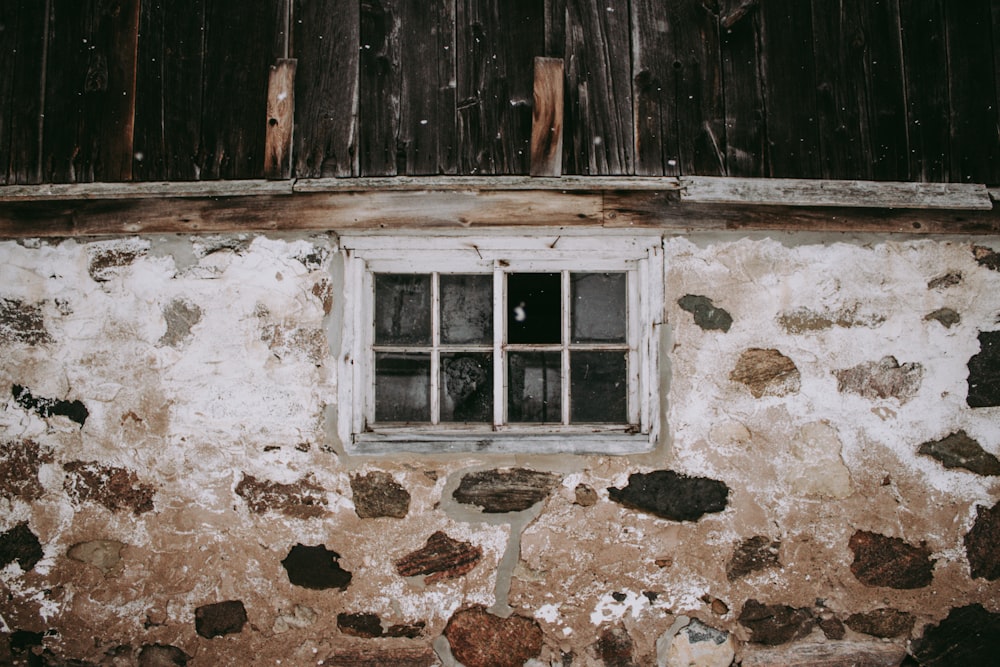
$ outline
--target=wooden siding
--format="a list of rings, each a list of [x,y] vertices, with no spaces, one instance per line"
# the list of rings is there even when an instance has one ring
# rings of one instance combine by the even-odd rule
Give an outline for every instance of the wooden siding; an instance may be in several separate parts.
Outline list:
[[[284,58],[296,59],[292,178],[422,175],[522,175],[530,172],[534,58],[564,59],[563,174],[598,175],[780,177],[1000,184],[1000,5],[990,0],[857,0],[675,0],[668,3],[646,0],[431,0],[419,3],[393,0],[8,0],[0,11],[0,184],[247,179],[264,178],[269,68]]]

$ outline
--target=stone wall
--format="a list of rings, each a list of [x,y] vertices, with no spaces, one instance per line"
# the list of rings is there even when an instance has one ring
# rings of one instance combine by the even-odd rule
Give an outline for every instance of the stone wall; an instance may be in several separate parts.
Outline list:
[[[0,633],[0,664],[43,665],[701,665],[987,665],[1000,653],[1000,259],[996,240],[693,236],[664,239],[667,274],[661,377],[668,436],[653,453],[628,457],[475,455],[347,457],[334,436],[341,260],[334,236],[249,236],[0,242]]]

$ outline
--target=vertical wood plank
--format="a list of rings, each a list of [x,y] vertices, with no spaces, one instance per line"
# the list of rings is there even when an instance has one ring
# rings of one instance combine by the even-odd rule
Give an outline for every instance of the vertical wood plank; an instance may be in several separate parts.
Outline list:
[[[768,0],[759,4],[758,10],[761,22],[761,66],[769,157],[766,176],[777,177],[817,178],[821,175],[819,145],[818,111],[816,97],[816,80],[813,53],[813,39],[811,2],[800,0]]]
[[[292,158],[292,143],[294,124],[295,92],[295,76],[297,63],[295,59],[280,59],[270,69],[268,88],[265,139],[265,150],[264,173],[265,178],[275,180],[291,178]]]
[[[636,0],[632,6],[632,75],[633,81],[635,174],[644,176],[679,175],[679,155],[677,122],[672,32],[679,27],[672,24],[667,4],[650,0]]]
[[[726,157],[727,175],[743,177],[760,177],[765,175],[769,154],[766,139],[765,113],[760,64],[760,24],[757,0],[720,0],[719,26],[727,142]]]
[[[567,0],[566,50],[567,70],[567,125],[569,131],[566,170],[570,173],[593,175],[624,175],[634,173],[632,89],[630,59],[630,23],[627,2],[594,3],[583,0]]]
[[[80,138],[86,135],[82,130],[84,112],[83,97],[87,83],[88,63],[95,67],[95,75],[101,62],[88,45],[92,35],[91,15],[95,4],[94,0],[52,0],[47,29],[47,57],[43,139],[43,181],[59,183],[89,180],[81,153]],[[102,79],[96,76],[91,79],[91,87],[97,85]]]
[[[904,78],[907,94],[907,111],[908,133],[911,149],[909,157],[909,173],[911,178],[923,182],[949,181],[950,168],[950,130],[948,86],[948,71],[943,0],[900,0],[900,16],[904,63]]]
[[[532,176],[542,176],[559,177],[562,173],[563,140],[564,80],[564,64],[563,59],[535,57],[534,71],[533,120],[531,142],[531,165],[530,172]]]
[[[0,182],[12,184],[32,184],[41,182],[41,153],[40,148],[42,117],[44,44],[47,35],[46,22],[46,2],[37,0],[21,0],[2,3],[0,7],[0,21],[5,27],[0,33]]]
[[[356,0],[296,0],[294,12],[294,54],[298,61],[296,81],[295,173],[298,178],[346,177],[357,175],[357,131],[360,31],[360,3]]]
[[[871,102],[869,121],[873,153],[874,179],[879,180],[901,181],[909,179],[909,147],[906,118],[906,98],[904,86],[902,52],[900,32],[899,0],[871,0],[863,5],[868,14],[869,30],[865,80],[870,82]]]
[[[360,18],[360,31],[358,133],[359,173],[363,176],[391,176],[397,174],[396,155],[396,141],[399,119],[399,77],[400,61],[399,44],[400,18],[397,10],[398,0],[365,0],[361,3]]]
[[[548,57],[562,58],[565,52],[566,36],[566,0],[544,0],[544,55]]]

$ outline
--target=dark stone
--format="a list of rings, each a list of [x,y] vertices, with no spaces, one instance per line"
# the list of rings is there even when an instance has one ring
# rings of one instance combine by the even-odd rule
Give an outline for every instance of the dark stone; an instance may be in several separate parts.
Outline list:
[[[744,351],[730,375],[731,380],[746,385],[755,398],[760,398],[767,394],[780,396],[799,391],[800,385],[800,373],[792,360],[775,349],[750,348]]]
[[[575,490],[575,504],[585,507],[590,507],[597,503],[598,499],[596,491],[591,487],[584,484],[578,484]]]
[[[972,246],[973,254],[978,264],[994,271],[1000,271],[1000,254],[988,247],[982,246]]]
[[[0,568],[1,568],[16,560],[23,571],[30,571],[44,555],[41,544],[37,537],[29,528],[27,522],[22,522],[0,535]]]
[[[522,667],[527,661],[540,655],[543,644],[543,633],[536,620],[515,614],[505,619],[491,614],[483,606],[473,606],[456,611],[444,628],[444,635],[448,640],[453,656],[466,667]]]
[[[949,272],[933,279],[927,283],[928,289],[942,289],[956,286],[962,283],[963,277],[960,272]]]
[[[398,573],[403,577],[426,575],[424,581],[429,584],[445,579],[459,577],[472,570],[482,558],[482,549],[469,543],[454,540],[441,531],[437,531],[429,537],[424,547],[401,558],[394,563]]]
[[[422,635],[426,626],[425,622],[420,622],[405,624],[395,624],[390,626],[384,633],[384,637],[403,638],[416,638]]]
[[[191,658],[183,650],[171,645],[162,645],[157,643],[144,645],[141,649],[138,656],[138,667],[182,667],[186,665]]]
[[[635,647],[632,639],[624,627],[618,626],[606,627],[601,633],[596,645],[597,652],[606,667],[635,667],[636,663],[634,657]]]
[[[961,323],[961,317],[959,313],[950,308],[942,308],[929,313],[924,317],[925,321],[937,321],[946,328],[950,328],[955,325]]]
[[[980,352],[969,359],[968,366],[968,388],[967,403],[971,408],[1000,406],[1000,331],[979,332]]]
[[[743,605],[738,622],[749,630],[751,642],[769,645],[779,645],[806,636],[816,624],[810,610],[803,608],[795,608],[785,605],[766,605],[752,598]]]
[[[729,581],[733,581],[750,573],[771,567],[780,566],[779,555],[780,542],[771,540],[765,536],[755,536],[746,539],[737,545],[727,567],[727,577]]]
[[[705,296],[697,295],[687,295],[678,300],[678,305],[684,310],[693,315],[695,324],[704,330],[720,330],[727,333],[733,322],[731,315],[723,309],[714,307],[712,300]]]
[[[365,638],[376,638],[383,636],[383,630],[380,617],[376,614],[372,613],[339,613],[337,619],[337,626],[340,631],[345,634]]]
[[[45,491],[38,477],[41,464],[53,462],[52,452],[49,448],[42,449],[36,442],[29,440],[0,441],[0,495],[9,498],[19,498],[25,501],[33,501],[41,497]]]
[[[18,299],[0,298],[0,344],[10,344],[21,343],[31,345],[50,343],[52,339],[45,326],[42,310],[40,305],[27,304]]]
[[[435,652],[430,647],[397,647],[375,648],[364,647],[340,649],[329,655],[319,663],[331,667],[430,667],[441,664]]]
[[[977,505],[977,516],[973,526],[964,538],[965,549],[970,565],[970,575],[974,578],[982,578],[992,581],[1000,579],[1000,501],[991,508]]]
[[[695,521],[707,513],[721,512],[726,508],[729,489],[723,482],[701,477],[689,477],[670,470],[659,470],[648,473],[635,473],[630,475],[628,485],[622,489],[614,487],[608,488],[610,499],[625,506],[649,513],[662,518],[677,521]]]
[[[989,476],[1000,475],[1000,460],[995,456],[985,451],[978,442],[970,437],[963,431],[959,431],[940,440],[926,442],[920,445],[918,453],[930,456],[938,460],[947,468],[962,468],[983,476]]]
[[[190,334],[192,329],[200,320],[203,314],[201,309],[198,305],[182,299],[174,299],[162,310],[167,327],[166,331],[160,339],[158,344],[178,347]]]
[[[821,617],[818,621],[818,626],[826,638],[832,640],[840,640],[844,638],[846,631],[844,624],[834,616],[830,615]]]
[[[912,614],[891,608],[880,608],[870,612],[853,614],[846,619],[846,625],[855,631],[881,638],[892,638],[904,636],[908,636],[914,626],[915,618]]]
[[[325,515],[327,500],[321,488],[307,479],[301,480],[292,484],[283,484],[258,479],[249,474],[245,474],[236,487],[235,492],[246,501],[248,507],[253,513],[261,514],[271,511],[278,511],[288,516],[299,518],[309,518]]]
[[[112,511],[129,508],[135,515],[150,511],[154,508],[153,500],[154,490],[152,486],[140,483],[135,473],[124,468],[100,465],[95,462],[74,461],[62,465],[68,474],[64,482],[64,487],[69,496],[80,502],[91,501],[99,503]]]
[[[32,410],[45,419],[52,416],[64,416],[77,423],[82,427],[89,415],[89,411],[81,401],[77,400],[71,402],[63,400],[44,398],[35,398],[28,389],[15,383],[12,387],[12,395],[18,405],[27,410]]]
[[[215,603],[198,607],[195,611],[196,634],[209,639],[214,637],[241,632],[247,620],[247,613],[242,601],[234,600]]]
[[[611,595],[614,600],[618,602],[623,602],[628,598],[627,594],[619,592],[613,592]]]
[[[479,505],[487,513],[499,513],[523,511],[546,498],[559,482],[559,477],[555,474],[519,468],[502,470],[498,469],[469,473],[463,477],[453,496],[459,503]]]
[[[900,539],[864,531],[856,531],[849,541],[849,546],[854,554],[854,560],[850,568],[855,577],[863,584],[870,587],[888,587],[896,589],[912,589],[924,587],[932,583],[934,562],[930,557],[931,551],[925,546],[913,546]]]
[[[1000,653],[1000,613],[989,612],[981,604],[973,604],[951,610],[946,618],[936,625],[930,625],[924,628],[923,636],[910,644],[910,652],[922,667],[995,667]]]
[[[356,475],[351,478],[351,486],[356,513],[361,518],[371,518],[384,517],[403,518],[407,515],[411,498],[409,493],[389,473],[381,471],[374,471],[364,475]]]
[[[147,245],[140,242],[131,241],[126,239],[88,244],[87,250],[89,258],[88,271],[94,281],[99,282],[109,281],[119,273],[118,269],[130,265],[139,258],[146,255],[148,251]]]
[[[334,589],[345,590],[351,582],[352,574],[339,566],[339,553],[325,549],[325,545],[311,546],[296,544],[290,551],[282,563],[288,575],[291,584],[314,590]]]
[[[703,643],[707,642],[717,645],[721,645],[727,641],[730,635],[726,632],[709,626],[694,618],[683,630],[690,644]]]
[[[923,366],[918,363],[907,363],[902,365],[892,356],[887,356],[876,362],[866,362],[851,368],[833,371],[838,380],[838,391],[855,393],[870,399],[895,398],[904,403],[915,396],[920,387],[924,372]]]

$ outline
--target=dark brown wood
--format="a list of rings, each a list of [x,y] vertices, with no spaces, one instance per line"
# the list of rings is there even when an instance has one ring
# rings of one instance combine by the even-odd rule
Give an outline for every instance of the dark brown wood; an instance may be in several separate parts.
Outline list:
[[[673,69],[673,46],[671,36],[678,26],[672,26],[668,3],[651,0],[637,0],[632,6],[633,53],[632,72],[633,82],[635,174],[645,176],[680,175],[676,104],[676,80]]]
[[[292,141],[294,122],[295,94],[295,75],[297,63],[296,59],[281,59],[271,68],[269,77],[266,116],[264,173],[265,178],[278,180],[290,178],[292,165]]]
[[[875,180],[899,181],[909,179],[909,148],[906,115],[906,104],[900,34],[899,0],[878,0],[863,3],[869,27],[867,37],[866,81],[870,81],[871,99],[869,118],[874,169],[873,176]]]
[[[765,175],[768,161],[763,93],[760,66],[760,24],[757,0],[720,0],[719,26],[726,127],[726,160],[727,174],[731,176],[760,177]]]
[[[360,3],[355,0],[295,0],[293,53],[298,61],[296,82],[295,173],[298,178],[345,177],[358,175],[357,160],[357,115],[360,35]]]
[[[566,42],[566,0],[544,0],[544,56],[549,57],[560,58],[564,57]]]
[[[6,28],[0,33],[0,182],[12,184],[41,183],[40,145],[42,118],[44,44],[46,35],[46,2],[37,0],[20,0],[1,3],[0,20]]]
[[[562,175],[564,88],[564,64],[563,59],[535,57],[532,134],[531,141],[531,176],[557,177]]]
[[[399,80],[400,58],[399,35],[400,27],[399,4],[405,0],[371,0],[361,3],[360,19],[359,94],[358,116],[360,120],[358,130],[359,174],[363,176],[395,175],[397,171],[396,156],[396,142],[399,120]]]

